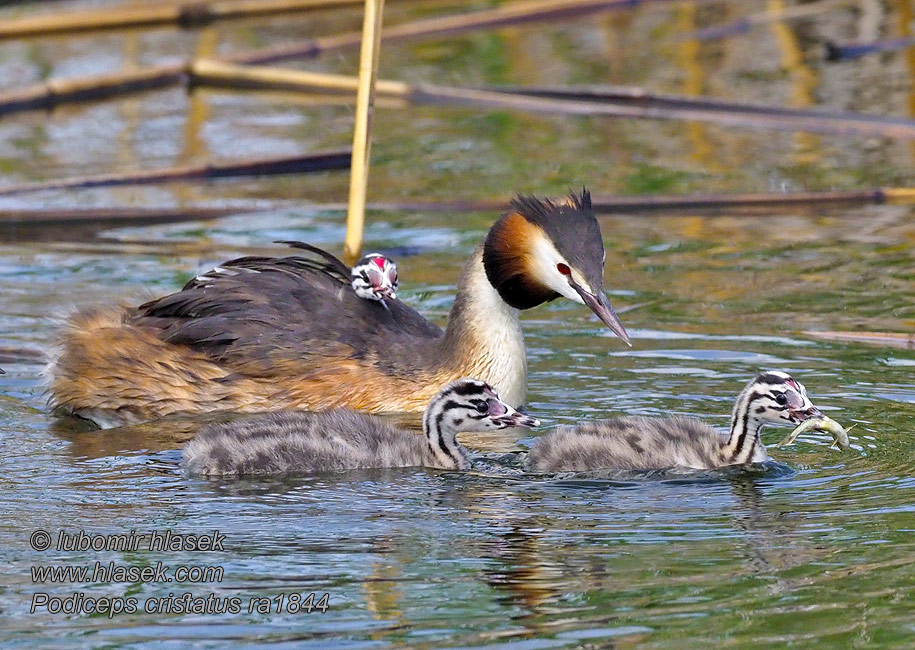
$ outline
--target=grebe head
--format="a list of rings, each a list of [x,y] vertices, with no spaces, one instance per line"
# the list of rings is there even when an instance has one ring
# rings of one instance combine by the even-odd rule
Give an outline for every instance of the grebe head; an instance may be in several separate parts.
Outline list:
[[[761,422],[779,423],[784,422],[798,424],[810,418],[821,415],[820,411],[808,398],[805,387],[786,373],[779,371],[768,371],[762,373],[745,388],[743,394],[748,396],[746,403],[749,407],[748,418]]]
[[[562,296],[586,305],[624,342],[631,344],[628,334],[603,291],[603,269],[605,254],[599,225],[592,212],[590,193],[584,188],[580,195],[572,194],[565,200],[558,203],[521,196],[513,200],[509,211],[490,229],[484,244],[483,259],[487,277],[506,303],[518,309],[527,309]]]
[[[515,427],[534,427],[540,424],[539,420],[520,412],[502,400],[489,384],[475,379],[460,379],[446,386],[433,401],[427,411],[427,418],[432,414],[437,428],[457,432],[482,432]]]
[[[377,253],[373,253],[362,257],[351,269],[351,281],[353,289],[360,298],[378,301],[383,301],[387,299],[396,299],[396,292],[398,285],[398,279],[397,268],[393,261]]]

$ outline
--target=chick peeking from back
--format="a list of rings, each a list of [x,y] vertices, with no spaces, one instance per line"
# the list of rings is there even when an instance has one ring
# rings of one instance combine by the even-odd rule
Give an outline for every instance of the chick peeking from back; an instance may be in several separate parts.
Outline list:
[[[350,275],[353,289],[360,298],[382,302],[388,299],[392,300],[396,299],[396,291],[398,287],[398,277],[397,268],[393,261],[380,254],[372,253],[363,257],[352,267]]]

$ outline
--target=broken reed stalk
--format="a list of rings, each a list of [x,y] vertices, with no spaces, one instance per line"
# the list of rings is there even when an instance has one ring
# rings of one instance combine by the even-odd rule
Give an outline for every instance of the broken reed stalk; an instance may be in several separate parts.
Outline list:
[[[0,346],[0,361],[7,364],[14,363],[30,363],[43,362],[47,360],[47,356],[44,351],[33,348],[4,346]],[[0,369],[0,375],[4,372]]]
[[[915,334],[905,333],[865,332],[841,331],[804,331],[803,334],[814,338],[831,342],[843,342],[873,344],[902,349],[915,350]]]
[[[669,217],[699,215],[705,217],[771,217],[773,211],[791,214],[803,214],[805,210],[815,209],[818,217],[828,207],[849,207],[886,203],[915,205],[915,189],[900,188],[837,192],[810,192],[790,194],[717,194],[673,196],[597,197],[593,199],[593,207],[596,214],[629,217]],[[83,241],[96,230],[114,225],[141,225],[208,220],[260,211],[270,207],[260,204],[255,208],[248,207],[184,208],[119,208],[32,210],[0,210],[0,234],[10,243],[16,241]],[[484,200],[422,201],[381,201],[368,204],[370,210],[396,212],[486,212],[499,213],[506,210],[508,199]],[[326,211],[344,211],[347,206],[339,204],[322,204],[311,207]],[[285,203],[271,204],[287,208]]]
[[[915,205],[915,188],[879,188],[870,190],[782,193],[660,195],[648,196],[596,196],[591,199],[595,213],[607,215],[699,214],[707,216],[769,216],[772,210],[801,210],[805,208],[848,207],[889,204]],[[15,210],[0,210],[0,225],[52,225],[135,220],[139,222],[178,222],[210,219],[250,212],[255,209],[246,207],[207,208],[136,208],[123,208]],[[443,201],[421,200],[381,201],[370,202],[367,207],[372,210],[398,212],[500,212],[506,209],[509,201],[505,199],[476,199]],[[322,210],[345,210],[346,206],[339,204],[321,204],[312,207]]]
[[[62,104],[90,101],[122,96],[141,91],[165,88],[182,84],[186,81],[185,64],[169,64],[95,76],[64,79],[54,79],[22,88],[0,92],[0,115],[35,109],[50,109]]]
[[[351,266],[358,260],[362,246],[364,229],[365,211],[372,131],[371,132],[375,93],[375,85],[379,56],[384,0],[365,0],[364,18],[356,99],[356,106],[346,227],[344,246],[344,260]]]
[[[486,29],[583,16],[599,12],[625,9],[644,4],[672,4],[678,0],[539,0],[534,2],[520,2],[504,7],[457,15],[425,19],[388,28],[383,37],[384,42],[404,41],[435,36],[453,36],[479,29]],[[53,107],[65,103],[103,99],[151,89],[159,89],[181,84],[185,81],[185,70],[190,67],[191,61],[182,64],[151,66],[138,71],[51,81],[0,93],[0,115],[19,111]],[[223,59],[227,62],[252,64],[302,58],[314,58],[328,52],[353,49],[361,43],[361,32],[349,32],[342,34],[306,40],[303,44],[240,53]]]
[[[726,126],[858,136],[915,139],[915,120],[861,114],[795,109],[650,93],[638,88],[591,86],[580,88],[545,87],[500,87],[489,89],[452,87],[379,80],[376,88],[380,97],[401,99],[415,104],[464,106],[478,108],[515,110],[535,113],[644,119],[704,121]],[[197,60],[189,70],[193,83],[300,92],[309,91],[352,93],[357,85],[354,77],[258,66],[240,66],[212,60]]]
[[[189,71],[191,81],[194,85],[220,87],[288,91],[297,93],[308,92],[315,92],[339,94],[353,96],[358,88],[358,78],[354,76],[315,72],[276,67],[232,64],[212,59],[198,59],[191,64]],[[376,95],[394,99],[410,99],[415,87],[404,82],[376,79],[375,83]]]
[[[699,40],[703,41],[714,40],[744,34],[757,27],[779,22],[798,20],[840,9],[850,8],[855,4],[854,0],[822,0],[824,1],[777,10],[755,13],[730,23],[695,30],[678,36],[676,40]]]
[[[226,0],[214,2],[194,1],[171,5],[150,3],[137,7],[118,7],[69,13],[54,13],[49,15],[9,20],[0,24],[0,40],[75,33],[82,34],[95,31],[174,25],[181,28],[199,28],[220,20],[234,19],[317,10],[358,4],[361,0]]]
[[[6,196],[55,189],[88,188],[127,185],[152,184],[181,180],[226,178],[231,177],[286,174],[348,169],[351,155],[350,150],[337,150],[306,155],[251,159],[228,163],[189,165],[124,174],[110,174],[0,187],[0,196]]]
[[[674,3],[678,0],[539,0],[531,2],[519,2],[493,9],[461,14],[423,19],[386,28],[382,41],[389,44],[421,38],[441,36],[453,36],[479,29],[490,29],[553,20],[568,19],[605,11],[629,9],[642,5]],[[227,56],[224,60],[231,63],[258,64],[304,58],[312,58],[331,52],[352,49],[361,43],[361,32],[350,32],[342,34],[317,38],[298,44]]]
[[[108,225],[112,223],[124,225],[195,221],[212,219],[254,212],[255,208],[245,207],[178,207],[158,208],[129,207],[125,208],[93,208],[28,210],[18,209],[14,210],[0,209],[0,228],[22,226],[28,228],[53,226],[86,225],[95,223]]]
[[[848,43],[844,44],[828,41],[824,44],[826,61],[834,62],[855,59],[871,54],[896,51],[915,45],[915,36],[905,36],[899,38],[863,43]]]
[[[865,190],[780,193],[711,194],[629,196],[591,196],[594,213],[608,215],[700,214],[704,216],[769,216],[772,210],[801,210],[806,208],[843,207],[890,204],[897,205],[915,205],[915,188],[878,188]],[[508,199],[486,199],[480,200],[429,201],[419,200],[370,203],[369,208],[376,211],[468,212],[503,211],[508,205]],[[332,209],[340,206],[324,205],[321,209]]]

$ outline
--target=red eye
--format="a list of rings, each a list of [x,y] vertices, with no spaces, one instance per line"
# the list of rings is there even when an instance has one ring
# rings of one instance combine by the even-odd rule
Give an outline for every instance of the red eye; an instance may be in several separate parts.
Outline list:
[[[563,263],[558,263],[557,265],[557,269],[561,274],[566,275],[570,275],[571,271],[569,266]]]

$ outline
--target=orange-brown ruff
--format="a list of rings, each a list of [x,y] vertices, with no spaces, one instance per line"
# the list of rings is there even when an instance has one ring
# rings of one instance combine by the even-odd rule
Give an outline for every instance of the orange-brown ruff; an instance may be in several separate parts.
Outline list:
[[[108,426],[184,412],[227,410],[250,412],[283,409],[322,410],[340,406],[371,412],[422,411],[441,386],[461,377],[474,376],[493,385],[508,403],[519,406],[526,393],[526,359],[518,312],[563,295],[585,303],[628,343],[628,338],[604,295],[602,283],[603,245],[586,190],[560,205],[519,196],[467,262],[459,280],[457,296],[444,332],[397,299],[383,304],[358,298],[337,267],[298,256],[236,259],[190,281],[182,290],[137,307],[95,307],[72,316],[47,371],[50,378],[50,403],[57,413],[77,415]]]

